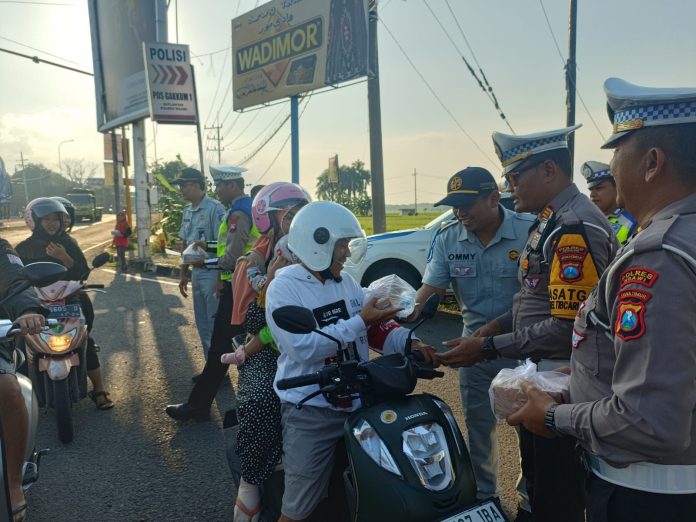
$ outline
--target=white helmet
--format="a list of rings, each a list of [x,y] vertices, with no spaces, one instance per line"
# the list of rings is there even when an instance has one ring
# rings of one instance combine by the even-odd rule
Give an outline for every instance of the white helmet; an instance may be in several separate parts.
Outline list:
[[[294,216],[290,227],[288,245],[292,251],[309,269],[319,272],[326,270],[331,266],[335,243],[341,239],[352,239],[350,244],[351,260],[355,264],[359,263],[365,253],[367,246],[366,236],[357,219],[350,210],[337,203],[325,201],[316,201],[306,205]]]

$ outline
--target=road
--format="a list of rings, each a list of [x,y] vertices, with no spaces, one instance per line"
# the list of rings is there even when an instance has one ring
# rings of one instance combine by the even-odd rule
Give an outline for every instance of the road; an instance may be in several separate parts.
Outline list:
[[[37,446],[50,448],[51,452],[42,462],[39,481],[29,493],[29,517],[33,522],[78,520],[91,521],[228,521],[232,519],[234,494],[225,456],[224,436],[221,429],[224,412],[233,404],[233,388],[226,384],[218,393],[211,422],[178,424],[163,413],[165,404],[185,401],[191,388],[190,378],[202,368],[204,356],[194,324],[191,300],[180,297],[175,280],[147,275],[117,275],[112,265],[93,271],[90,282],[105,284],[107,293],[94,295],[96,315],[94,337],[101,348],[100,357],[105,381],[116,406],[110,411],[98,411],[88,398],[74,406],[75,440],[69,445],[61,444],[57,438],[53,411],[41,412]],[[514,482],[519,472],[515,432],[502,424],[498,432],[501,449],[501,480],[503,505],[510,512],[515,508]],[[75,235],[90,259],[108,245],[112,223],[104,222],[76,228]],[[460,334],[460,318],[447,314],[440,314],[419,330],[419,336],[433,345]],[[419,385],[421,389],[437,394],[451,405],[462,428],[463,420],[455,371],[448,370],[445,378]],[[231,381],[236,384],[237,376],[233,370]],[[25,237],[23,232],[15,240]]]

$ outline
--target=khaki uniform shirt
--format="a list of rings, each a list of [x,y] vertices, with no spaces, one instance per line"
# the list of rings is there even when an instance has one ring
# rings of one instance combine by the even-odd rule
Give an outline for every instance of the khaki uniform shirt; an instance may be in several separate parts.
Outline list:
[[[570,404],[559,406],[555,412],[556,427],[561,432],[579,439],[584,448],[616,466],[644,461],[662,464],[696,464],[696,256],[696,193],[668,206],[657,213],[649,224],[623,247],[578,315],[574,325]]]
[[[618,243],[606,218],[587,196],[581,194],[575,185],[571,184],[560,192],[538,216],[530,231],[530,235],[520,260],[518,277],[522,289],[513,297],[512,310],[498,318],[505,333],[494,337],[494,345],[503,356],[518,359],[529,357],[536,360],[545,359],[566,360],[570,358],[572,322],[581,304],[587,297],[618,248]]]

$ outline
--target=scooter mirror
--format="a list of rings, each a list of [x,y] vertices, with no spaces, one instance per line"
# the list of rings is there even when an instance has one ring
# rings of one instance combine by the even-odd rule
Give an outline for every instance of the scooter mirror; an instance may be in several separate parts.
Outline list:
[[[51,284],[61,279],[61,278],[67,271],[66,267],[60,264],[51,262],[37,262],[26,265],[23,269],[23,277],[30,286],[43,287]]]
[[[92,261],[92,266],[93,268],[97,268],[102,266],[107,263],[110,259],[110,254],[106,252],[104,252],[94,257]]]
[[[432,294],[426,301],[421,311],[421,317],[425,319],[429,319],[435,316],[439,306],[440,302],[440,296],[437,294]]]
[[[316,327],[316,321],[310,309],[293,305],[289,305],[278,308],[272,312],[272,316],[275,323],[281,328],[291,333],[298,334],[305,334],[313,332]]]

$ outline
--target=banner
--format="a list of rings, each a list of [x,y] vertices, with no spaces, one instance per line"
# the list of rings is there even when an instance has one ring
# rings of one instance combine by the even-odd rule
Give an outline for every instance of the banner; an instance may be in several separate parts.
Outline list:
[[[193,77],[191,69],[189,49],[188,45],[152,43],[143,43],[143,50],[146,67],[150,116],[152,120],[161,123],[196,124],[197,118]]]
[[[234,109],[239,110],[368,75],[368,0],[274,0],[232,20],[233,78]]]

